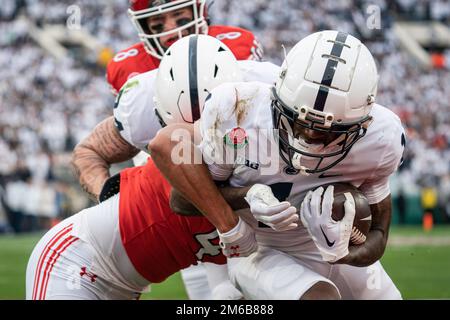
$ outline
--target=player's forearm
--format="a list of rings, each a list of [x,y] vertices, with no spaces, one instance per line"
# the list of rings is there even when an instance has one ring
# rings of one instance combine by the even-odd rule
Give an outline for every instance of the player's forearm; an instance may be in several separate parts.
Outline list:
[[[244,198],[246,194],[250,187],[244,187],[240,188],[232,187],[222,187],[218,189],[230,207],[235,211],[250,207],[247,203]],[[182,196],[176,189],[172,189],[170,201],[170,205],[173,211],[183,215],[202,215],[202,213],[193,205]]]
[[[121,137],[114,125],[114,119],[111,117],[106,119],[96,126],[92,133],[78,144],[73,151],[72,160],[73,167],[83,189],[97,200],[106,179],[109,177],[109,168],[111,164],[125,161],[130,159],[140,151],[132,146]]]
[[[172,160],[172,149],[182,143],[187,144],[181,149],[191,153],[191,159],[201,159],[200,151],[189,141],[179,142],[172,141],[171,137],[172,131],[181,126],[164,127],[150,143],[148,147],[153,160],[157,166],[174,188],[178,190],[184,198],[190,202],[222,233],[229,231],[237,224],[238,218],[234,214],[232,209],[227,203],[216,186],[205,164],[197,164],[193,163],[189,164],[175,164]],[[193,133],[192,128],[188,129]]]
[[[383,255],[387,244],[392,210],[391,203],[391,197],[390,195],[378,203],[370,206],[372,217],[372,221],[371,228],[364,243],[358,246],[350,246],[348,255],[339,261],[339,263],[343,263],[355,266],[362,267],[368,266],[379,260]]]
[[[222,234],[232,229],[237,223],[238,219],[234,214],[232,210],[220,193],[212,180],[211,176],[206,166],[202,164],[187,164],[175,165],[168,159],[159,156],[159,154],[152,152],[152,158],[160,170],[166,177],[173,187],[177,189],[182,194],[184,198],[191,202]]]
[[[226,201],[231,207],[234,211],[240,210],[245,208],[249,208],[249,204],[246,202],[245,197],[248,191],[251,187],[247,187],[225,187],[219,188],[219,190],[223,197]]]
[[[367,236],[367,238],[364,244],[356,246],[350,246],[348,255],[339,261],[339,263],[348,264],[353,266],[362,267],[366,267],[371,265],[377,261],[383,256],[386,246],[386,242],[384,234],[381,230],[371,230]]]
[[[72,164],[75,173],[83,190],[89,194],[93,200],[97,200],[105,181],[109,178],[109,164],[96,154],[93,150],[86,147],[82,144],[79,144],[74,150],[72,157]]]

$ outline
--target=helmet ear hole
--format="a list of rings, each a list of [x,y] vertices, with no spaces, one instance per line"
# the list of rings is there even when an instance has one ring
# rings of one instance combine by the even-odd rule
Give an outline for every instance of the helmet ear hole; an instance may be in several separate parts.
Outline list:
[[[173,68],[171,68],[169,72],[171,77],[172,81],[176,81],[174,79],[173,71]]]
[[[216,65],[215,64],[214,79],[217,75],[218,71],[218,66]]]

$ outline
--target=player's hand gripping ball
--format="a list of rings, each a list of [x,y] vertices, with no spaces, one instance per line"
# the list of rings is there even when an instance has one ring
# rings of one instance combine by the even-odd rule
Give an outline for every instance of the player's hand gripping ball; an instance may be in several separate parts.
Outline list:
[[[322,256],[323,260],[332,263],[336,262],[344,257],[349,253],[348,249],[349,245],[359,245],[365,242],[368,233],[370,228],[371,219],[370,208],[367,200],[358,189],[348,184],[335,184],[337,185],[322,186],[312,191],[308,192],[302,203],[300,213],[301,219],[303,224],[307,229]]]
[[[355,204],[355,216],[353,222],[352,230],[350,238],[350,245],[359,245],[365,242],[368,233],[370,229],[372,220],[370,208],[368,201],[362,192],[351,184],[341,183],[333,184],[334,188],[334,200],[332,210],[332,216],[333,220],[338,221],[342,220],[345,214],[345,209],[344,205],[346,198],[344,194],[347,192],[352,194]]]

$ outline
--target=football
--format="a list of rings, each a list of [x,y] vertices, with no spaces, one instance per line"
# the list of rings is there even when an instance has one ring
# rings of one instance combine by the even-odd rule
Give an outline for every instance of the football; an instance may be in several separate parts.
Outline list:
[[[350,245],[359,245],[365,242],[368,233],[370,229],[372,219],[371,218],[371,213],[369,204],[367,199],[359,189],[350,184],[344,183],[336,183],[334,186],[334,199],[332,213],[332,218],[336,221],[340,221],[345,215],[344,203],[346,199],[344,193],[348,192],[352,194],[355,201],[355,207],[356,211],[350,241]]]

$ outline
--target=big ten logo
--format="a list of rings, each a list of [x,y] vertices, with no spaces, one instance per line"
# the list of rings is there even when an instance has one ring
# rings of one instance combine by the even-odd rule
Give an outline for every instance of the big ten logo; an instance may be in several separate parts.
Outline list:
[[[67,269],[68,279],[67,277],[66,285],[69,290],[78,290],[81,288],[81,284],[80,269],[78,266],[74,265],[70,265]]]
[[[369,30],[372,30],[377,29],[377,30],[381,29],[381,9],[378,5],[374,5],[372,4],[367,6],[366,11],[367,16],[368,14],[366,21],[366,25]]]
[[[71,5],[67,7],[66,12],[69,15],[66,22],[66,25],[69,30],[80,30],[81,28],[81,8],[77,5]]]
[[[381,282],[382,270],[380,265],[372,265],[368,267],[367,268],[366,273],[369,275],[367,279],[366,285],[369,290],[380,290],[381,288]]]

